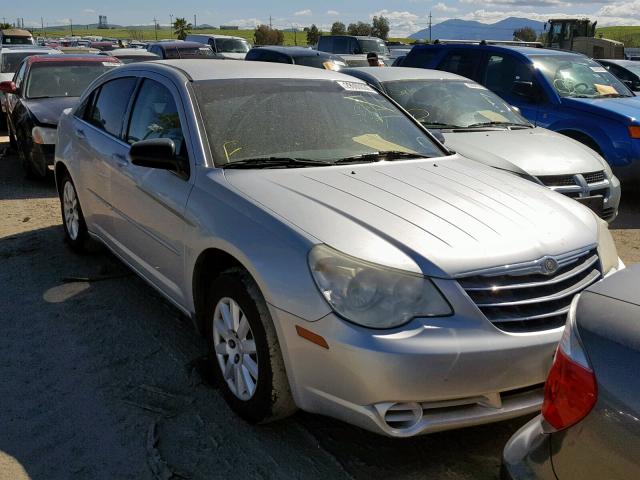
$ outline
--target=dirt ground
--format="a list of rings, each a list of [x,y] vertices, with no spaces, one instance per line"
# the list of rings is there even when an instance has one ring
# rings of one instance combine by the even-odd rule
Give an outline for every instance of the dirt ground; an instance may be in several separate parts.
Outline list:
[[[266,426],[250,426],[232,415],[202,366],[206,345],[193,331],[188,320],[106,252],[81,257],[71,253],[62,241],[59,207],[52,182],[24,181],[16,156],[0,154],[0,480],[39,479],[198,479],[211,478],[283,479],[296,478],[497,479],[502,448],[507,440],[527,419],[404,440],[387,439],[324,417],[301,413],[288,420]],[[625,203],[614,233],[622,258],[628,263],[640,262],[640,199],[625,195]],[[0,153],[5,149],[7,139],[0,136]]]

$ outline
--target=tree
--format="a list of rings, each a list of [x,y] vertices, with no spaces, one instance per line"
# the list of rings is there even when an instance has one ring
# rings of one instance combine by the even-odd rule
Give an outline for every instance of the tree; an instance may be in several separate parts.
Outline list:
[[[331,28],[331,35],[345,35],[347,32],[346,28],[344,23],[337,21],[335,22],[334,22]]]
[[[387,40],[390,29],[389,23],[388,19],[383,16],[378,17],[374,15],[372,22],[372,31],[371,35],[382,39]]]
[[[318,43],[320,35],[321,35],[320,32],[315,24],[312,24],[308,31],[307,32],[307,44],[310,45],[315,45]]]
[[[4,23],[0,22],[0,30],[10,29],[12,28],[11,24],[7,23]]]
[[[284,33],[276,29],[270,29],[268,25],[259,25],[254,32],[254,43],[257,45],[282,45],[284,42]]]
[[[372,27],[370,24],[360,21],[356,24],[352,23],[348,25],[347,32],[349,35],[358,36],[370,36],[372,32]]]
[[[189,33],[190,33],[192,28],[192,24],[187,22],[185,18],[176,18],[173,25],[174,33],[179,40],[184,40]]]
[[[529,42],[534,42],[537,38],[537,34],[533,28],[527,26],[517,29],[513,32],[513,36],[514,40],[524,41]]]

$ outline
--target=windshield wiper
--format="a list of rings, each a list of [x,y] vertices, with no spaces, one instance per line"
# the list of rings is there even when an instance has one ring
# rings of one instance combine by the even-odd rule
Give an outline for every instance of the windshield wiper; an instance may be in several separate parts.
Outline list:
[[[370,163],[382,161],[391,161],[401,159],[412,159],[425,158],[425,156],[420,154],[401,151],[379,151],[381,152],[376,152],[346,157],[335,161],[334,164],[366,163]]]
[[[444,129],[456,129],[465,128],[460,126],[456,125],[449,124],[437,122],[421,122],[423,126],[427,128]]]
[[[516,127],[530,128],[533,126],[530,124],[526,124],[510,122],[500,122],[493,121],[489,122],[484,122],[472,124],[463,128],[479,128],[483,127],[502,126],[507,127],[511,126]]]
[[[308,159],[288,157],[259,157],[230,162],[223,165],[219,168],[230,169],[258,169],[281,168],[300,168],[318,166],[327,166],[331,164],[330,162],[312,160]]]

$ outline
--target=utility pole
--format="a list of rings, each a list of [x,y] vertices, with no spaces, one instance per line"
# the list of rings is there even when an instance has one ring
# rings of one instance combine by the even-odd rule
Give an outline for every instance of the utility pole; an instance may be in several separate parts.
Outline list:
[[[73,23],[71,18],[70,20],[70,25],[71,35],[73,38]]]
[[[43,37],[45,36],[44,23],[43,17],[41,17],[41,25]]]
[[[429,15],[429,40],[431,44],[432,38],[432,15],[430,10]]]
[[[270,14],[269,21],[269,29],[272,30],[272,18]]]
[[[173,38],[174,25],[173,20],[173,14],[170,14],[170,30],[171,38]]]
[[[292,23],[292,29],[294,33],[294,41],[296,47],[297,45],[297,29]]]
[[[153,22],[154,20],[154,25],[155,39],[157,42],[158,38],[158,27],[157,20],[154,16]]]
[[[197,29],[197,18],[195,13],[194,16],[194,21],[193,28],[194,30]]]

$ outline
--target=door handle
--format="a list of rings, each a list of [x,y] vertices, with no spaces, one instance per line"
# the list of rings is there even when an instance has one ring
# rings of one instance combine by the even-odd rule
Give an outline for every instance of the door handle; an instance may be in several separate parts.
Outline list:
[[[85,133],[83,129],[76,129],[75,132],[76,137],[81,138],[85,138]]]

